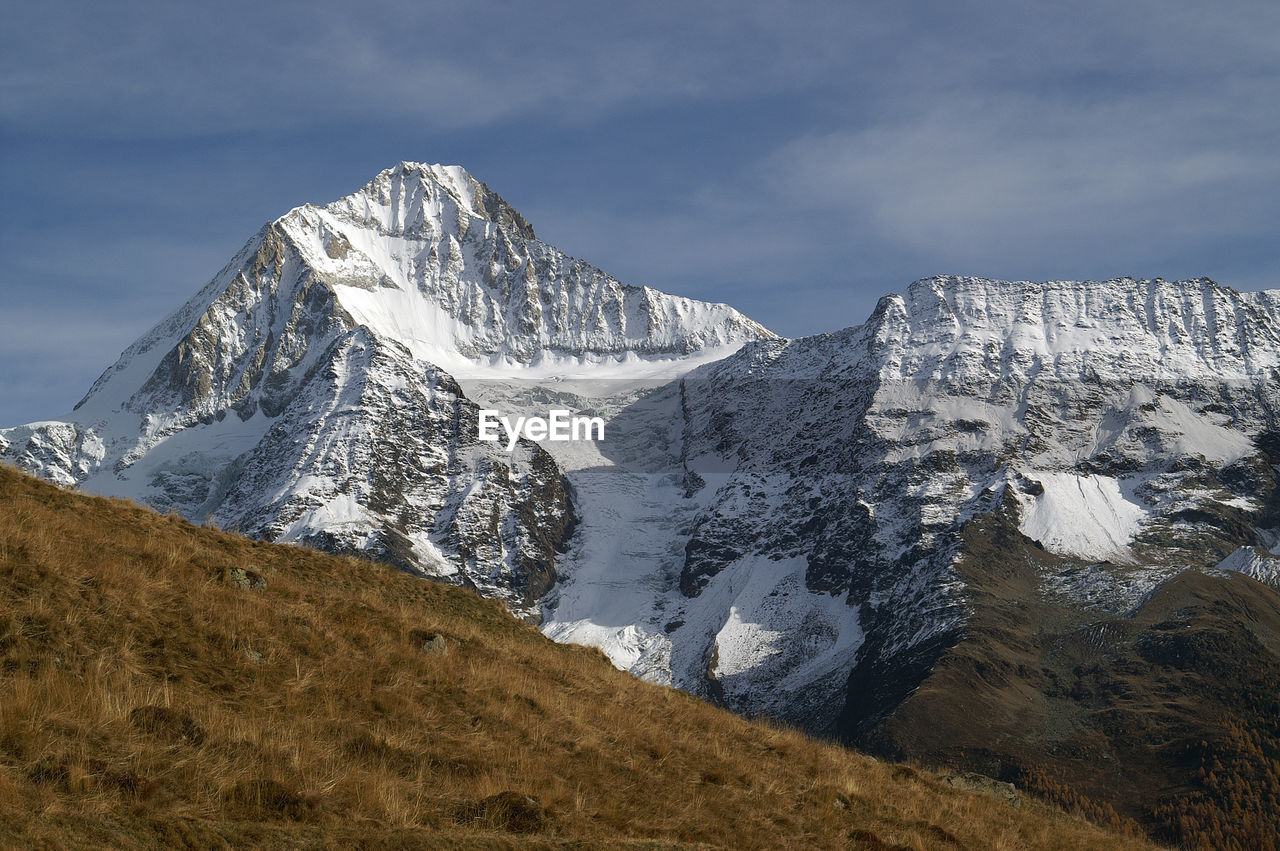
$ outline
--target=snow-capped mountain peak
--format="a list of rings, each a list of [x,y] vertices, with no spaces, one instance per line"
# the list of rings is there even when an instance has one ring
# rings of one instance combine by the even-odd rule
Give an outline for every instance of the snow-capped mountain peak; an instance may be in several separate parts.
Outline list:
[[[460,167],[401,163],[335,203],[300,206],[264,226],[203,289],[131,346],[68,417],[0,431],[0,457],[63,484],[124,496],[264,538],[372,554],[411,571],[472,586],[541,624],[550,637],[600,646],[618,666],[732,706],[862,741],[921,685],[948,649],[968,640],[977,609],[1004,593],[1022,595],[996,614],[1005,619],[1048,605],[1064,629],[1138,611],[1171,576],[1220,568],[1272,582],[1280,533],[1280,292],[1241,293],[1206,279],[1015,282],[956,276],[927,277],[882,300],[863,325],[786,341],[731,308],[625,284],[539,240],[519,212]],[[510,452],[478,439],[479,402],[518,415],[559,407],[593,411],[607,422],[606,439],[570,447],[520,440]]]
[[[0,430],[0,457],[57,482],[134,499],[263,538],[371,554],[412,572],[471,586],[537,621],[551,638],[600,646],[621,669],[687,689],[750,715],[761,713],[892,753],[911,754],[914,733],[894,728],[893,713],[917,713],[929,736],[953,695],[995,716],[1012,705],[1005,738],[963,727],[983,755],[1027,735],[1056,745],[1072,709],[1059,704],[1039,722],[1028,707],[1096,686],[1073,647],[1092,665],[1101,642],[1129,632],[1161,590],[1187,576],[1231,576],[1229,593],[1280,577],[1280,291],[1241,293],[1206,279],[1028,282],[936,275],[883,298],[865,324],[787,341],[730,308],[629,285],[542,242],[512,206],[460,167],[404,162],[333,204],[300,206],[264,226],[204,288],[127,349],[68,417]],[[572,408],[607,420],[605,439],[572,445],[518,441],[508,451],[478,439],[480,403],[518,416]],[[1164,601],[1131,647],[1144,671],[1193,607]],[[1102,717],[1091,710],[1075,719],[1091,762]]]
[[[772,333],[725,305],[703,303],[624,283],[540,241],[518,211],[460,167],[401,163],[331,205],[302,205],[264,226],[204,288],[125,351],[67,418],[4,431],[3,455],[54,481],[132,498],[263,536],[385,553],[402,566],[477,584],[526,608],[551,579],[554,553],[570,523],[567,493],[555,463],[535,445],[510,454],[476,441],[475,406],[454,379],[480,375],[513,378],[564,376],[577,371],[675,375]],[[480,533],[501,517],[499,537]],[[386,468],[385,452],[400,460]]]
[[[457,235],[459,230],[465,232],[475,220],[492,223],[528,239],[536,239],[532,226],[502,198],[460,166],[416,163],[406,161],[381,172],[357,192],[321,208],[335,217],[391,235],[426,235],[447,229]]]

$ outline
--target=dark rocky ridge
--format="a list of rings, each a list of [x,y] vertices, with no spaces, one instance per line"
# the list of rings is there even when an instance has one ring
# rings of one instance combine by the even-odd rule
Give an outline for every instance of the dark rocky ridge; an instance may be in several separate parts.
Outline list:
[[[844,737],[856,746],[881,755],[981,773],[1011,782],[1114,826],[1133,819],[1158,840],[1195,846],[1273,848],[1280,816],[1280,713],[1280,596],[1275,589],[1237,573],[1191,570],[1176,573],[1135,610],[1118,617],[1082,610],[1045,598],[1040,577],[1064,565],[1019,533],[1010,511],[977,517],[966,525],[959,571],[969,585],[972,613],[961,635],[951,645],[935,649],[935,659],[898,706],[869,722],[852,701],[843,720]]]

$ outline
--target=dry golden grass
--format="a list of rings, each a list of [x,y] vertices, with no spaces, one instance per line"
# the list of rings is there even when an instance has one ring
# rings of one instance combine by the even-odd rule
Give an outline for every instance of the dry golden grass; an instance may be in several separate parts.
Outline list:
[[[932,774],[881,762],[785,730],[743,720],[674,690],[648,685],[612,668],[598,651],[554,644],[475,594],[410,577],[372,563],[250,541],[114,500],[77,496],[0,466],[0,842],[49,847],[139,846],[478,847],[613,846],[1003,848],[1141,847],[1031,803],[1020,811],[987,797],[953,790]],[[237,567],[262,575],[265,588],[239,587]],[[433,635],[444,635],[448,653],[423,649]]]

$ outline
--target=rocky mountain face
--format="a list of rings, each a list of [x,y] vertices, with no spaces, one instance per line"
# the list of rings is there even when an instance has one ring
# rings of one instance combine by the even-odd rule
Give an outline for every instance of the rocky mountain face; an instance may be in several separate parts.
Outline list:
[[[765,712],[822,732],[859,737],[918,686],[941,651],[962,636],[972,608],[969,584],[955,567],[963,556],[962,529],[971,518],[991,513],[1014,518],[1020,533],[1059,559],[1060,569],[1043,577],[1045,592],[1084,609],[1126,612],[1162,581],[1184,568],[1212,568],[1237,549],[1273,541],[1267,506],[1273,474],[1255,442],[1272,429],[1280,338],[1272,294],[1240,294],[1208,282],[1131,281],[1034,284],[940,277],[916,282],[904,295],[886,297],[865,325],[798,341],[762,340],[638,399],[615,415],[617,438],[602,449],[622,470],[593,482],[579,475],[585,537],[564,562],[562,585],[547,602],[550,635],[601,644],[617,662],[647,676],[664,678],[748,713]],[[627,475],[636,513],[627,515],[610,495]],[[599,570],[599,563],[626,563],[627,569]]]
[[[1255,441],[1274,427],[1280,333],[1270,294],[1238,294],[1207,281],[1020,284],[953,278],[918,281],[903,295],[883,299],[868,324],[829,336],[754,345],[686,380],[689,442],[684,452],[694,465],[733,469],[687,543],[679,584],[686,595],[700,594],[737,557],[805,558],[805,588],[815,593],[846,594],[864,633],[853,699],[861,724],[897,701],[898,695],[874,696],[899,677],[885,669],[948,643],[965,622],[964,582],[954,572],[963,523],[978,514],[1006,511],[1018,517],[1020,532],[1052,552],[1081,564],[1045,579],[1048,588],[1080,603],[1124,611],[1179,567],[1212,567],[1237,548],[1269,541],[1260,490],[1273,476]]]
[[[732,309],[626,285],[538,240],[520,213],[460,168],[405,163],[383,172],[357,193],[323,207],[301,206],[263,228],[198,294],[126,350],[67,417],[0,431],[0,457],[56,482],[136,498],[158,508],[277,541],[297,541],[332,550],[370,552],[404,568],[476,587],[534,618],[538,601],[554,581],[556,551],[564,547],[574,520],[570,494],[557,464],[536,444],[523,442],[511,453],[477,438],[477,406],[460,388],[454,374],[532,375],[624,366],[662,368],[772,334]]]
[[[1196,827],[1231,818],[1235,798],[1196,773],[1229,758],[1247,765],[1246,840],[1273,835],[1280,789],[1269,761],[1280,754],[1271,708],[1280,671],[1275,547],[1280,525],[1277,491],[1280,324],[1275,293],[1237,293],[1207,280],[1032,284],[935,277],[884,299],[864,326],[802,340],[758,342],[681,380],[679,474],[689,506],[662,616],[640,619],[651,630],[665,621],[675,682],[746,713],[765,712],[885,754],[975,770],[1061,794],[1064,804],[1093,807],[1095,817],[1136,819],[1170,842],[1205,835]],[[685,615],[701,609],[731,613],[724,619]]]
[[[731,309],[625,285],[539,241],[518,212],[460,168],[404,163],[333,205],[300,207],[264,227],[202,291],[127,350],[69,416],[0,431],[0,457],[57,482],[131,498],[263,538],[368,554],[496,596],[556,639],[600,646],[618,667],[690,690],[748,715],[765,713],[882,753],[975,770],[1028,785],[1105,819],[1133,818],[1173,842],[1230,818],[1222,761],[1247,765],[1253,790],[1244,844],[1274,825],[1280,802],[1274,683],[1280,682],[1276,584],[1280,583],[1280,292],[1239,293],[1205,279],[1030,283],[929,277],[882,301],[864,325],[787,341]],[[520,416],[562,407],[606,420],[602,441],[519,443],[513,452],[476,438],[480,406]]]

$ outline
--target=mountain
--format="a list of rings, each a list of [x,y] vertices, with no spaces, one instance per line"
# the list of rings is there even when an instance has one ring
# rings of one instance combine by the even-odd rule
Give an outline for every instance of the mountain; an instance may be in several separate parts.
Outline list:
[[[1217,825],[1236,825],[1228,839],[1249,848],[1278,833],[1280,740],[1266,696],[1280,680],[1280,638],[1273,623],[1280,570],[1279,460],[1280,292],[1240,293],[1206,279],[1028,283],[957,277],[926,278],[882,300],[864,325],[789,341],[729,308],[627,286],[539,241],[522,216],[461,168],[403,163],[338,203],[300,207],[264,227],[201,292],[127,350],[68,416],[0,431],[0,457],[43,477],[267,539],[364,554],[495,597],[554,639],[600,647],[615,665],[656,683],[678,686],[745,715],[765,715],[880,753],[1012,779],[1107,820],[1133,818],[1166,841],[1218,843]],[[512,452],[477,437],[481,407],[519,417],[563,407],[604,421],[601,441],[520,441]]]
[[[595,640],[621,665],[674,683],[746,714],[765,713],[888,755],[977,770],[1059,795],[1102,802],[1170,841],[1203,841],[1221,823],[1242,847],[1269,847],[1280,808],[1274,699],[1280,679],[1280,606],[1272,548],[1279,540],[1280,293],[1239,293],[1206,280],[1021,283],[950,277],[919,280],[903,294],[884,298],[864,326],[792,341],[766,339],[690,374],[624,411],[618,421],[672,422],[662,472],[649,474],[643,498],[651,511],[664,504],[666,524],[644,518],[649,547],[637,561],[650,569],[593,570],[570,549],[543,628],[559,638]],[[1217,762],[1231,766],[1216,787],[1200,778]]]
[[[381,173],[357,193],[322,207],[305,205],[264,226],[201,291],[126,350],[69,415],[0,432],[0,456],[50,480],[105,494],[128,496],[158,508],[269,540],[295,541],[337,552],[366,551],[408,570],[477,587],[535,618],[537,600],[554,581],[556,551],[563,547],[574,521],[570,495],[555,462],[537,445],[523,441],[513,454],[477,438],[477,408],[456,382],[462,376],[530,377],[588,372],[678,371],[772,333],[732,309],[629,286],[539,241],[519,212],[461,168],[404,163]]]
[[[1062,595],[1124,611],[1181,564],[1212,567],[1237,548],[1268,537],[1241,519],[1227,528],[1178,525],[1191,512],[1227,514],[1261,508],[1246,496],[1205,486],[1203,471],[1221,468],[1244,491],[1271,474],[1254,441],[1271,429],[1280,334],[1273,294],[1239,294],[1206,281],[1027,284],[956,278],[918,280],[904,295],[884,298],[867,324],[824,336],[757,342],[654,393],[622,414],[623,433],[642,433],[641,421],[675,419],[674,440],[648,454],[668,462],[645,486],[665,476],[671,515],[685,515],[667,550],[667,595],[653,610],[631,614],[650,631],[617,653],[671,654],[676,683],[724,698],[745,711],[768,711],[825,731],[834,728],[852,659],[894,658],[896,666],[951,640],[964,623],[964,583],[953,568],[963,523],[978,513],[1016,511],[1022,531],[1051,551],[1089,565],[1051,580]],[[703,619],[706,597],[716,597],[715,612],[737,609],[738,619]],[[825,677],[828,681],[810,701],[802,690]],[[577,576],[570,565],[560,595],[568,594]],[[680,659],[679,639],[699,645]],[[796,629],[812,629],[797,645]]]
[[[424,581],[379,564],[247,540],[121,502],[66,492],[0,464],[0,839],[6,847],[95,848],[253,847],[472,848],[777,848],[802,840],[810,848],[964,847],[1149,848],[1027,800],[1016,804],[956,787],[967,780],[880,762],[784,729],[746,721],[681,693],[644,683],[615,670],[596,651],[554,644],[495,605],[461,589]]]

